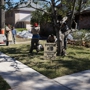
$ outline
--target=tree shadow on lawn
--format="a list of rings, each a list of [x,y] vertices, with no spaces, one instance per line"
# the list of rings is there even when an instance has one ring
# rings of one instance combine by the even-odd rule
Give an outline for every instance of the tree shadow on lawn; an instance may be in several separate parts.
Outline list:
[[[0,76],[0,90],[10,90],[11,88],[4,79]]]
[[[70,48],[78,50],[84,50],[84,47],[82,46],[70,45],[69,44]]]
[[[85,52],[87,51],[82,52],[78,51],[80,52],[77,52],[77,54],[89,54],[90,56],[90,52]]]
[[[40,51],[37,55],[35,51],[33,55],[29,55],[28,53],[29,47],[27,46],[23,46],[23,45],[19,48],[12,47],[10,48],[4,48],[0,49],[3,53],[10,54],[10,56],[17,60],[21,61],[22,63],[22,60],[27,60],[24,62],[23,63],[29,66],[38,71],[44,75],[50,78],[56,78],[54,77],[65,75],[70,74],[81,71],[90,69],[90,59],[86,58],[78,58],[74,56],[76,55],[73,55],[77,53],[75,53],[72,54],[65,57],[68,57],[67,60],[64,60],[64,57],[60,57],[59,59],[55,60],[52,61],[52,64],[50,60],[44,60],[43,55],[44,52],[42,51]],[[66,69],[68,69],[64,71],[63,69],[63,73],[61,69],[62,67]],[[86,52],[82,52],[84,54],[89,54],[89,51],[88,53]],[[79,53],[77,54],[81,54],[81,52],[77,52]],[[39,60],[40,61],[36,61],[38,58]],[[24,49],[25,47],[25,51]],[[80,47],[79,49],[81,49]],[[36,60],[34,59],[36,58]]]
[[[2,52],[6,54],[6,53],[9,54],[27,54],[25,53],[29,50],[24,50],[22,49],[26,47],[24,46],[23,45],[19,47],[7,47],[5,48],[1,47],[0,50]],[[26,49],[27,49],[28,48],[26,48]]]
[[[86,58],[81,59],[83,58],[77,58],[74,56],[66,56],[69,57],[67,60],[62,59],[64,58],[61,59],[61,58],[57,60],[53,60],[51,64],[50,59],[49,61],[45,63],[44,60],[41,62],[33,62],[35,61],[30,62],[30,66],[36,69],[37,70],[41,73],[50,78],[54,78],[58,76],[61,76],[74,73],[86,70],[90,69],[90,59]],[[64,69],[63,70],[63,71],[60,69],[62,68],[66,68]]]
[[[86,58],[81,59],[83,58],[77,58],[74,56],[70,56],[70,59],[66,60],[60,59],[62,60],[56,60],[57,65],[61,64],[62,65],[58,68],[63,67],[68,68],[70,70],[74,73],[77,72],[86,70],[90,69],[90,59]]]
[[[5,48],[1,47],[0,50],[2,52],[10,56],[15,59],[20,61],[24,60],[24,59],[28,61],[28,60],[32,59],[37,58],[41,60],[43,60],[43,58],[39,56],[43,56],[43,52],[41,50],[38,54],[34,51],[33,55],[30,55],[29,53],[30,45],[26,45],[25,47],[25,45],[21,45],[21,46],[17,48],[15,47],[11,47]]]
[[[15,54],[20,53],[20,49],[12,48],[1,48],[0,51],[2,51],[4,53],[11,54]]]

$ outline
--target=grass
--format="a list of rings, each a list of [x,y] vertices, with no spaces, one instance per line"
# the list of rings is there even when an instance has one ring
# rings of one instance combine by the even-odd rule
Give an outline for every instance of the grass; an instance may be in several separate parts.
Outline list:
[[[54,78],[70,74],[90,69],[90,48],[86,48],[81,46],[76,46],[68,45],[67,54],[68,55],[64,57],[58,56],[57,56],[55,60],[51,61],[52,60],[45,60],[44,58],[44,54],[43,56],[44,52],[42,51],[40,51],[37,55],[35,51],[34,50],[34,54],[33,56],[28,54],[28,53],[30,46],[29,44],[16,44],[18,45],[14,44],[16,45],[4,46],[0,46],[0,51],[23,63],[36,70],[42,74],[48,77],[49,78]],[[4,79],[0,76],[0,90],[6,90],[10,89],[10,87]],[[20,38],[16,38],[16,39],[17,42],[21,42],[30,41],[25,39]],[[44,41],[39,42],[42,44],[43,44],[46,42]],[[22,31],[25,29],[18,29],[18,31]]]
[[[18,44],[18,45],[2,46],[1,45],[0,51],[1,51],[6,54],[17,60],[18,60],[23,63],[32,68],[36,70],[42,74],[48,77],[49,78],[54,78],[70,74],[78,72],[85,70],[86,70],[90,69],[90,48],[86,48],[81,46],[76,46],[68,45],[67,54],[68,55],[64,57],[58,56],[57,56],[55,60],[51,61],[52,60],[45,60],[44,58],[44,54],[43,56],[44,52],[42,51],[40,51],[37,55],[35,49],[34,51],[34,55],[29,55],[28,53],[30,46],[29,44]],[[40,41],[40,43],[45,43],[45,41]]]
[[[30,41],[30,39],[27,39],[16,36],[16,42],[21,42]]]
[[[26,28],[16,28],[17,32],[21,31],[26,30]]]
[[[0,90],[9,90],[10,88],[10,87],[4,79],[0,76]]]

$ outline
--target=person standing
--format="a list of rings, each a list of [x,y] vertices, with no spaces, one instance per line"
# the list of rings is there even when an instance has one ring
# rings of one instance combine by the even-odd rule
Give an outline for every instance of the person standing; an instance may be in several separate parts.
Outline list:
[[[33,27],[32,28],[31,33],[33,34],[31,42],[31,45],[29,53],[32,53],[34,48],[35,50],[36,48],[37,53],[39,50],[38,49],[39,41],[40,35],[39,37],[40,27],[39,28],[38,23],[34,23]]]
[[[67,22],[64,22],[61,28],[61,31],[64,36],[64,48],[66,51],[67,47],[67,37],[69,33],[68,32],[69,29],[66,23]]]
[[[11,43],[12,41],[12,36],[11,27],[9,23],[8,25],[6,25],[5,29],[6,41],[6,46],[8,46],[10,41]]]
[[[16,40],[16,35],[17,33],[15,27],[12,27],[12,34],[14,45]]]

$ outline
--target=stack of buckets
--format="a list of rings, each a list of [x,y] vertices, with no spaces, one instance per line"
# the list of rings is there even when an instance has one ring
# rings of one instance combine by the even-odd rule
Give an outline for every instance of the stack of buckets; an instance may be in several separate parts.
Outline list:
[[[1,29],[0,32],[0,34],[5,34],[5,30],[3,29]]]
[[[1,29],[0,32],[0,34],[5,34],[5,30],[3,29]],[[5,42],[0,42],[0,44],[3,44]]]

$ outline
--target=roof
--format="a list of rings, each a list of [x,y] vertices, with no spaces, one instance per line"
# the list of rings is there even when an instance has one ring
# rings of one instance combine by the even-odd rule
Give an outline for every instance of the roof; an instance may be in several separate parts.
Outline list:
[[[21,4],[18,6],[17,10],[30,11],[35,11],[35,8],[40,8],[40,5],[36,4],[29,0],[28,1],[28,2]],[[30,6],[31,6],[31,7],[30,8]],[[33,9],[33,7],[34,7],[34,8]]]
[[[23,7],[25,8],[19,8],[16,10],[25,11],[35,11],[35,9],[30,7],[31,8],[27,7]]]
[[[83,13],[90,12],[90,6],[88,7],[87,7],[83,10],[80,12]]]
[[[90,6],[88,7],[87,7],[83,10],[86,11],[84,10],[89,10],[90,12]]]
[[[81,14],[86,14],[90,13],[90,7],[86,7],[85,9],[81,11]]]
[[[90,13],[90,6],[88,7],[87,7],[82,10],[81,10],[80,14],[83,14],[81,15],[86,14]],[[78,15],[80,13],[77,12],[74,14]]]

